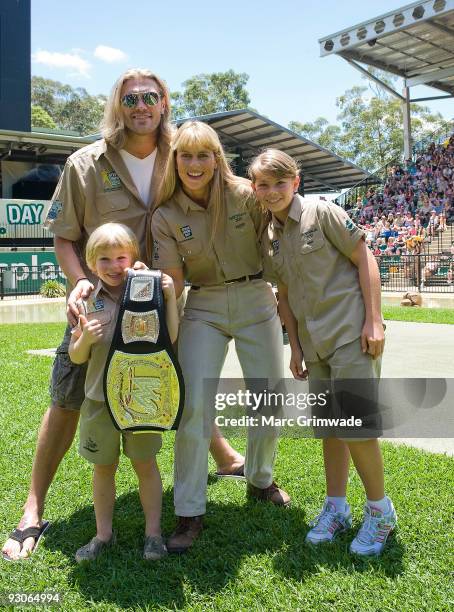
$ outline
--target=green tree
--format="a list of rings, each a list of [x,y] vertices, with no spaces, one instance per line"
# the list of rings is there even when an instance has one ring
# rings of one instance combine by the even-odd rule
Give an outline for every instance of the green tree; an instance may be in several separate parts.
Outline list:
[[[341,142],[342,131],[340,127],[336,125],[330,125],[327,119],[323,117],[319,117],[313,122],[302,123],[295,121],[290,122],[288,127],[293,131],[303,136],[325,148],[344,157],[347,152],[343,150]]]
[[[47,111],[44,110],[41,106],[37,105],[32,105],[31,110],[31,123],[32,127],[41,128],[49,128],[54,129],[57,127],[54,121]]]
[[[353,86],[335,101],[339,111],[337,118],[338,124],[332,125],[323,117],[317,118],[314,122],[302,123],[294,121],[288,125],[291,129],[348,159],[370,171],[376,170],[392,160],[403,156],[403,121],[401,101],[373,83],[368,86]],[[440,113],[432,113],[428,107],[414,103],[410,105],[413,141],[416,142],[442,128],[445,121]],[[396,88],[396,79],[373,70],[382,80]]]
[[[32,105],[41,107],[52,119],[55,123],[57,128],[64,130],[73,130],[83,135],[97,131],[103,112],[106,97],[102,95],[92,96],[83,88],[74,89],[70,86],[42,77],[32,76]]]
[[[245,87],[249,79],[248,75],[244,73],[236,73],[232,70],[223,72],[195,75],[183,83],[183,92],[172,92],[171,97],[173,106],[172,115],[176,119],[201,115],[247,107],[250,101],[249,93]]]

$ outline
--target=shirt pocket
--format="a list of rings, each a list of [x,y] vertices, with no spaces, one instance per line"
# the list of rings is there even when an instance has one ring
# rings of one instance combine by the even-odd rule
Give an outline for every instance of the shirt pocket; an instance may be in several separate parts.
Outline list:
[[[194,239],[178,243],[178,252],[185,260],[200,257],[204,251],[202,242],[198,239],[194,238]]]
[[[103,327],[107,325],[111,322],[112,318],[112,313],[107,311],[101,310],[97,311],[94,311],[90,313],[87,314],[87,320],[89,321],[97,319],[99,322]]]
[[[300,249],[300,254],[305,255],[310,254],[324,247],[325,243],[325,238],[321,235],[314,237],[310,242],[302,236],[301,240],[302,243]]]
[[[233,237],[249,235],[255,234],[255,227],[252,219],[249,213],[242,213],[232,216],[229,220],[228,231],[229,235]]]
[[[97,195],[96,200],[96,206],[98,211],[101,216],[108,216],[117,211],[126,210],[130,203],[128,195],[122,191],[103,193]]]

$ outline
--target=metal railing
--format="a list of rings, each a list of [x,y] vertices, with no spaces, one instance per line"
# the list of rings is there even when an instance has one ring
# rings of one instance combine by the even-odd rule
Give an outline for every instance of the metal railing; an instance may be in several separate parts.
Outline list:
[[[379,267],[382,290],[404,292],[410,290],[418,290],[422,292],[452,293],[454,298],[454,256],[448,255],[432,255],[423,254],[419,255],[412,255],[376,256],[376,260]]]
[[[388,291],[404,292],[411,290],[419,290],[423,292],[452,293],[454,298],[454,255],[433,255],[422,254],[420,255],[389,255],[376,256],[376,260],[379,267],[382,289]],[[40,286],[47,280],[56,280],[64,284],[65,280],[63,274],[58,267],[52,274],[47,266],[37,266],[37,267],[11,269],[0,268],[0,299],[21,297],[19,296],[40,297]]]
[[[42,266],[28,266],[24,265],[14,266],[10,268],[4,267],[0,267],[0,300],[9,297],[14,298],[22,296],[34,296],[39,297],[41,287],[46,281],[55,280],[64,285],[66,281],[63,273],[61,269],[58,265],[47,264]]]

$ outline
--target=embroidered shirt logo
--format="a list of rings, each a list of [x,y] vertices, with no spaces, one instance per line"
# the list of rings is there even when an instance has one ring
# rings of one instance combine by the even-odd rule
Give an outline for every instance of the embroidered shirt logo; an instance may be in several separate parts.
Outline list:
[[[112,191],[121,189],[122,185],[121,181],[119,177],[116,172],[112,170],[112,171],[108,172],[107,170],[103,170],[101,173],[102,178],[104,187],[104,191]]]
[[[355,225],[351,219],[347,218],[345,221],[345,226],[346,228],[349,232],[351,234],[355,231],[356,227]]]
[[[54,200],[52,203],[47,215],[46,221],[50,221],[54,220],[58,217],[62,210],[63,206],[62,202],[58,200]]]
[[[273,251],[273,255],[275,255],[279,253],[280,245],[280,243],[278,239],[276,239],[271,242],[272,249]]]
[[[314,235],[317,230],[317,228],[313,228],[303,233],[302,234],[302,235],[306,241],[306,244],[310,245],[312,244],[314,239]]]
[[[158,241],[154,239],[153,242],[153,258],[155,261],[159,260],[159,243]]]
[[[180,226],[180,231],[185,239],[188,239],[193,237],[192,231],[190,227],[191,226],[186,225],[184,226]]]

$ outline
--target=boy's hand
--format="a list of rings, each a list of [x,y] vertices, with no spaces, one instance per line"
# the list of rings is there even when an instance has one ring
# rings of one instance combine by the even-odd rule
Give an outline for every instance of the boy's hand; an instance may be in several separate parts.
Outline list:
[[[173,296],[174,298],[175,296],[175,290],[174,283],[172,277],[164,273],[162,273],[162,288],[164,296],[164,297],[166,301]]]
[[[308,371],[303,366],[304,359],[303,354],[301,348],[296,348],[291,351],[290,369],[295,379],[300,380],[306,380],[308,375]]]
[[[383,353],[385,340],[383,324],[381,320],[377,321],[366,321],[362,329],[361,340],[361,345],[363,353],[369,353],[374,360]]]
[[[86,317],[83,314],[79,315],[79,320],[80,326],[82,330],[82,337],[85,342],[89,345],[95,344],[100,341],[103,336],[102,327],[99,320],[95,319],[88,321]]]

